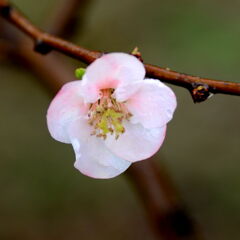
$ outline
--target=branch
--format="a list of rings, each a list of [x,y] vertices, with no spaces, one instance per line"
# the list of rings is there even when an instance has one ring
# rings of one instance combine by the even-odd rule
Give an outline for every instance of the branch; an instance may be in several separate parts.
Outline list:
[[[46,54],[53,50],[61,52],[71,57],[78,59],[87,64],[92,62],[104,53],[89,50],[62,39],[49,34],[44,32],[36,27],[22,15],[19,11],[12,7],[7,0],[0,0],[0,13],[2,16],[29,36],[35,41],[35,51],[36,51],[42,54]],[[156,78],[168,83],[183,87],[189,90],[193,98],[194,102],[200,102],[206,100],[211,94],[216,93],[220,93],[240,96],[240,83],[231,82],[214,80],[197,77],[192,76],[172,71],[171,70],[148,64],[145,64],[146,72],[148,77]]]
[[[10,5],[8,1],[0,0],[0,15],[2,16],[29,36],[35,41],[35,50],[42,54],[47,54],[52,50],[56,50],[65,54],[69,56],[80,60],[87,64],[92,62],[102,55],[102,53],[89,50],[69,42],[62,39],[49,34],[42,31],[36,27],[30,22],[17,10]]]
[[[135,163],[130,167],[127,173],[141,197],[140,197],[143,202],[152,221],[151,222],[156,232],[162,239],[171,240],[200,240],[204,239],[195,222],[190,216],[179,196],[172,182],[163,165],[158,166],[152,159],[149,159],[144,161]]]
[[[9,53],[13,51],[14,48],[13,48],[11,44],[10,44],[4,40],[1,40],[0,38],[0,60],[2,59],[4,60],[8,58],[9,57]]]

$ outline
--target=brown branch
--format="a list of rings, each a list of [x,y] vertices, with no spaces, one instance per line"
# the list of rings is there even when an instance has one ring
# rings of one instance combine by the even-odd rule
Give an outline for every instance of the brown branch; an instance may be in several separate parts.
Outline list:
[[[91,51],[82,47],[76,45],[62,39],[49,34],[42,31],[36,27],[29,21],[17,10],[10,5],[8,1],[0,0],[0,14],[11,23],[13,24],[29,36],[35,41],[35,50],[43,54],[47,53],[53,49],[63,53],[67,55],[80,60],[87,64],[92,62],[102,55],[100,52]]]
[[[240,83],[236,83],[232,82],[215,80],[193,76],[173,71],[155,66],[149,64],[145,64],[146,71],[149,77],[157,78],[165,82],[173,84],[179,86],[187,88],[191,92],[194,102],[200,102],[205,100],[209,97],[212,92],[212,94],[219,93],[240,96]]]
[[[8,58],[10,53],[12,52],[14,48],[13,48],[11,44],[10,44],[4,40],[1,40],[0,38],[0,59],[3,59],[4,60]]]
[[[52,49],[63,53],[69,56],[80,60],[87,64],[92,62],[103,54],[101,52],[93,51],[84,48],[44,32],[36,27],[29,21],[17,10],[11,6],[7,0],[0,0],[0,14],[6,19],[28,35],[35,41],[35,50],[43,54],[49,53]],[[191,76],[186,74],[182,74],[177,72],[171,71],[167,69],[155,66],[149,64],[145,64],[147,75],[149,77],[159,79],[165,82],[186,88],[190,91],[193,98],[195,102],[199,102],[203,101],[207,99],[211,93],[220,93],[240,96],[240,83],[231,82],[214,80]]]
[[[171,240],[199,240],[203,238],[194,220],[190,216],[179,196],[172,182],[163,165],[158,166],[152,159],[148,159],[148,160],[136,163],[130,167],[127,173],[136,189],[140,195],[148,214],[150,217],[153,228],[162,239]]]

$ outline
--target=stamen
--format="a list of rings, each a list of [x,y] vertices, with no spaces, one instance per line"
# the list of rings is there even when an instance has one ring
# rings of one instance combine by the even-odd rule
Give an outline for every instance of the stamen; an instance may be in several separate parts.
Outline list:
[[[129,120],[132,115],[127,110],[123,103],[118,102],[112,96],[114,89],[102,89],[101,92],[101,98],[96,102],[90,105],[88,115],[89,119],[88,122],[93,128],[93,132],[90,134],[101,138],[106,139],[108,134],[115,135],[115,139],[118,139],[125,131],[123,124],[122,125],[123,120]]]

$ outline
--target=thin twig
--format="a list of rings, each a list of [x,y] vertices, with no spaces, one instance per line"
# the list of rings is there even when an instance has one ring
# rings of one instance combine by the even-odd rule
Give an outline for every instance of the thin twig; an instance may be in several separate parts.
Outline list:
[[[92,62],[104,53],[89,50],[77,45],[44,32],[36,27],[28,20],[17,10],[10,5],[8,1],[4,0],[0,0],[0,14],[6,19],[28,35],[34,40],[36,45],[35,50],[43,54],[50,52],[52,50],[56,50],[74,58],[78,59],[82,61],[87,64]],[[213,93],[220,93],[240,96],[240,83],[231,82],[214,80],[191,76],[186,74],[182,74],[177,72],[171,71],[167,69],[155,66],[149,64],[145,64],[147,76],[154,78],[159,79],[165,82],[186,88],[190,91],[193,98],[195,102],[200,102],[205,100]]]

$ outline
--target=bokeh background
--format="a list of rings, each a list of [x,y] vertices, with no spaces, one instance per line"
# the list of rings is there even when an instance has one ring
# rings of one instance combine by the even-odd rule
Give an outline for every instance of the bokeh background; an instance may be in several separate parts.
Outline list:
[[[96,180],[85,177],[73,168],[74,156],[71,146],[55,142],[49,135],[46,125],[45,116],[50,100],[49,95],[36,76],[29,69],[20,67],[16,64],[0,62],[0,137],[0,240],[22,239],[29,240],[101,239],[128,239],[151,240],[155,239],[148,224],[144,210],[132,185],[124,174],[112,180]],[[84,15],[84,21],[72,41],[88,48],[105,51],[121,51],[128,52],[138,45],[146,62],[170,68],[178,71],[211,78],[233,81],[239,81],[240,51],[240,1],[234,0],[180,0],[123,0],[119,1],[109,0],[91,0],[85,10],[80,12]],[[158,155],[158,163],[164,163],[181,194],[191,213],[198,222],[208,239],[228,240],[240,238],[240,126],[240,97],[217,95],[202,104],[193,104],[190,95],[185,89],[173,87],[178,99],[178,107],[174,118],[169,125],[166,140]],[[40,26],[46,26],[48,17],[59,2],[58,0],[41,0],[41,2],[29,0],[14,0],[13,2],[35,23]],[[67,59],[75,67],[79,66],[77,62]]]

